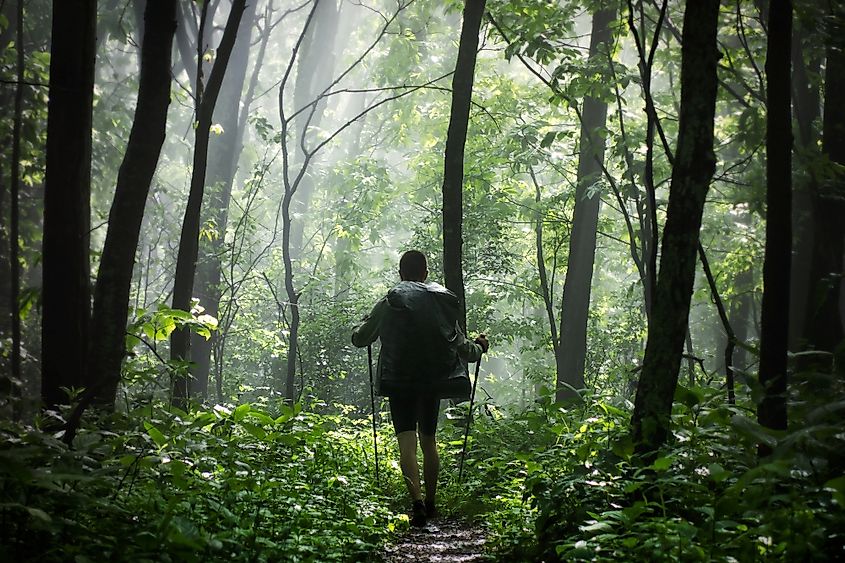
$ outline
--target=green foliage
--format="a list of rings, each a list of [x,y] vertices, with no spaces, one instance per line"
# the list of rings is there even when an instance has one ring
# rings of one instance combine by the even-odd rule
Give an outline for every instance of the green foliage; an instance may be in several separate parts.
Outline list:
[[[723,395],[708,388],[679,388],[673,418],[675,439],[653,462],[644,464],[635,457],[628,433],[629,411],[597,397],[574,409],[545,401],[527,411],[508,418],[482,417],[477,420],[469,460],[469,481],[458,498],[467,512],[484,512],[494,534],[493,544],[501,560],[591,561],[600,560],[686,561],[735,560],[824,560],[840,558],[845,554],[843,496],[843,442],[841,406],[818,402],[820,387],[832,392],[842,386],[827,376],[815,374],[797,382],[796,398],[805,398],[792,404],[795,424],[787,434],[777,434],[759,426],[744,407],[725,405]],[[774,456],[758,462],[755,451],[759,442],[776,447]]]
[[[0,508],[4,522],[0,553],[3,560],[82,561],[110,559],[170,561],[242,560],[255,561],[366,561],[377,546],[395,531],[407,528],[407,518],[391,512],[372,487],[371,451],[361,447],[370,429],[366,420],[351,420],[342,416],[320,416],[282,405],[270,410],[244,404],[189,413],[158,407],[142,407],[118,422],[110,430],[81,432],[70,450],[49,431],[5,425],[2,430]]]

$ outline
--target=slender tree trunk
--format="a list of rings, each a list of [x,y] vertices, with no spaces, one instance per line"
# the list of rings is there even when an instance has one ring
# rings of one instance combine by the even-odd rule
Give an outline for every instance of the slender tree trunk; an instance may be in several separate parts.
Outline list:
[[[462,264],[463,171],[465,146],[467,134],[480,27],[485,8],[486,0],[466,0],[455,72],[453,77],[451,110],[445,150],[444,178],[442,187],[443,253],[443,265],[445,286],[457,295],[461,308],[459,323],[464,331],[466,327],[466,308]]]
[[[720,295],[705,252],[703,247],[699,241],[698,247],[698,251],[700,259],[711,293],[711,298],[715,305],[724,331],[726,335],[726,343],[723,358],[723,362],[726,379],[727,397],[728,404],[735,404],[735,381],[733,360],[737,339]]]
[[[560,340],[558,336],[557,327],[555,317],[552,290],[549,282],[545,263],[544,242],[544,221],[545,215],[542,208],[541,189],[540,185],[535,176],[533,169],[529,169],[531,177],[535,187],[535,203],[536,207],[535,224],[535,237],[536,255],[541,294],[545,305],[545,309],[549,324],[552,347],[556,358],[559,356],[559,352]]]
[[[216,102],[234,45],[241,19],[245,9],[245,0],[233,0],[225,28],[209,78],[207,86],[196,89],[203,92],[198,106],[191,185],[182,228],[176,268],[172,305],[174,309],[190,310],[198,253],[198,242],[200,227],[200,214],[205,186],[210,127]],[[190,336],[188,329],[176,329],[171,336],[171,360],[188,360]],[[184,406],[188,397],[188,377],[178,377],[175,383],[174,396],[177,403]]]
[[[67,402],[68,398],[63,388],[78,388],[84,384],[89,327],[90,303],[90,273],[89,250],[90,210],[91,132],[96,43],[96,0],[54,0],[51,38],[50,93],[48,109],[43,245],[42,330],[42,399],[47,407]]]
[[[297,44],[296,53],[297,76],[294,88],[294,112],[301,112],[293,117],[294,125],[293,138],[296,144],[291,155],[284,146],[285,168],[285,193],[282,204],[282,249],[284,268],[284,284],[291,315],[290,320],[285,316],[289,328],[284,391],[286,400],[291,403],[295,400],[295,380],[297,363],[299,359],[299,344],[298,339],[300,320],[299,302],[300,294],[294,286],[294,263],[301,255],[304,223],[301,217],[294,222],[291,211],[304,213],[314,187],[307,170],[316,155],[306,141],[308,127],[320,125],[326,102],[320,95],[332,80],[335,59],[333,47],[338,23],[339,12],[335,0],[323,0],[313,6]],[[284,116],[283,99],[287,73],[280,88],[279,105],[280,113],[283,123],[283,135],[287,135],[289,120]],[[329,53],[324,67],[320,62],[317,54],[326,48]]]
[[[7,327],[11,327],[12,347],[10,373],[12,381],[4,381],[4,387],[8,387],[7,394],[11,397],[17,396],[21,380],[21,324],[19,310],[20,277],[19,244],[19,214],[20,174],[20,151],[23,114],[23,102],[25,61],[23,23],[23,0],[17,0],[14,21],[16,33],[15,45],[16,43],[17,84],[15,89],[10,188],[9,247],[8,261],[9,265],[8,277],[3,273],[4,282],[8,281],[9,298],[8,307],[8,317],[2,320],[3,333],[5,337]],[[5,201],[5,196],[0,202],[0,208]],[[1,221],[5,223],[5,213]],[[2,265],[5,271],[5,259]],[[2,289],[6,289],[6,282]]]
[[[783,430],[787,428],[787,361],[789,310],[789,286],[792,239],[791,232],[791,173],[792,143],[790,49],[792,18],[792,5],[790,0],[773,1],[769,8],[766,71],[767,93],[767,128],[766,141],[767,197],[765,254],[763,270],[764,289],[761,316],[761,337],[759,379],[766,392],[758,407],[758,420],[763,426]],[[769,448],[761,444],[758,450],[762,456],[770,453]]]
[[[171,78],[170,74],[172,41],[176,26],[176,0],[155,0],[147,3],[144,15],[145,27],[141,50],[140,78],[136,110],[125,155],[119,171],[114,198],[109,215],[109,224],[95,288],[92,324],[97,327],[98,337],[91,342],[86,388],[96,389],[95,402],[104,405],[113,405],[120,377],[121,364],[125,354],[125,332],[132,275],[146,202],[165,136],[170,95]]]
[[[605,128],[607,113],[607,103],[597,98],[585,97],[581,117],[580,149],[577,176],[576,200],[570,237],[567,272],[564,284],[560,320],[560,341],[556,358],[557,375],[556,400],[560,401],[578,398],[577,390],[585,388],[584,374],[587,345],[587,329],[592,279],[596,245],[596,234],[601,196],[593,187],[601,179],[605,148]],[[611,33],[610,24],[617,18],[615,7],[597,12],[593,16],[589,58],[607,58],[611,43]]]
[[[666,221],[662,243],[661,263],[649,326],[649,333],[641,377],[637,391],[632,427],[637,451],[652,455],[668,438],[670,416],[681,360],[695,275],[696,255],[705,198],[715,167],[713,136],[717,82],[717,24],[719,8],[719,0],[687,0],[684,15],[681,78],[681,104],[677,150],[674,161]]]
[[[731,300],[729,317],[731,325],[734,329],[737,343],[748,343],[748,331],[752,297],[751,293],[753,285],[753,273],[750,267],[737,274],[734,283],[735,290],[738,294]],[[734,351],[733,363],[742,373],[748,369],[747,350],[739,345]]]
[[[835,368],[839,374],[845,373],[845,345],[843,335],[841,300],[843,280],[843,246],[845,242],[845,175],[842,171],[845,166],[845,109],[842,102],[845,91],[845,46],[842,38],[845,31],[845,5],[838,1],[834,10],[828,20],[832,26],[828,33],[827,59],[825,77],[825,98],[823,122],[823,150],[830,162],[839,166],[817,188],[813,201],[813,217],[814,237],[816,241],[825,241],[814,245],[810,278],[810,291],[811,299],[805,324],[810,347],[835,354]]]
[[[255,24],[256,2],[249,2],[246,7],[230,60],[230,69],[225,75],[216,109],[214,121],[222,127],[222,133],[210,139],[206,194],[203,210],[207,222],[212,222],[217,236],[200,244],[195,283],[195,294],[206,313],[216,318],[219,313],[221,271],[232,189],[242,146],[243,130],[247,124],[240,120],[242,94],[248,66],[251,46],[251,31]],[[190,396],[200,398],[206,398],[211,367],[211,352],[220,333],[214,333],[210,339],[195,334],[191,336],[190,355],[191,365]]]

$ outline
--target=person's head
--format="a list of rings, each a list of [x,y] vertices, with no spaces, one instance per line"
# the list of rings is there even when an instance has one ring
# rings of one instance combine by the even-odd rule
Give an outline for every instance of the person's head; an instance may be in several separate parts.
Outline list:
[[[400,259],[399,266],[400,279],[404,281],[413,281],[422,282],[426,280],[428,275],[427,266],[427,261],[425,255],[419,251],[415,250],[409,250],[402,255]]]

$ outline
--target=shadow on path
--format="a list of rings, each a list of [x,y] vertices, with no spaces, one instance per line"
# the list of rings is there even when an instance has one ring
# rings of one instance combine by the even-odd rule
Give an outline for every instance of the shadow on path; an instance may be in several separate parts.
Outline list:
[[[385,547],[384,558],[385,563],[413,562],[433,562],[477,563],[493,561],[482,552],[486,536],[479,527],[468,522],[454,518],[434,518],[423,528],[413,528],[395,543]]]

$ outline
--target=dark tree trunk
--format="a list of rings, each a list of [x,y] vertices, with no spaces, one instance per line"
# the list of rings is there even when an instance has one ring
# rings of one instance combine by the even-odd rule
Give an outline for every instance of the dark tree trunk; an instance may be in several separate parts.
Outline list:
[[[766,170],[767,182],[766,238],[763,272],[764,287],[761,316],[761,334],[759,380],[765,390],[764,398],[758,406],[758,421],[764,426],[775,429],[787,429],[787,365],[790,262],[792,241],[791,230],[791,163],[792,143],[790,53],[792,18],[791,0],[770,3],[769,12],[766,68],[767,98]],[[759,452],[764,455],[770,450],[761,444]]]
[[[189,196],[182,226],[173,293],[173,309],[190,310],[198,253],[198,242],[200,227],[200,214],[205,186],[210,127],[214,110],[245,7],[245,0],[234,0],[232,4],[213,68],[198,104],[192,175]],[[190,337],[188,329],[177,329],[171,335],[171,360],[188,360]],[[177,403],[184,407],[188,394],[188,377],[178,377],[175,382],[174,397]]]
[[[560,401],[579,397],[576,391],[585,387],[584,374],[587,345],[587,328],[600,202],[600,196],[594,185],[601,178],[605,147],[604,131],[607,114],[607,103],[597,98],[585,97],[581,116],[580,149],[577,176],[576,198],[570,239],[567,269],[563,292],[560,321],[560,340],[556,357],[557,377],[556,400]],[[593,17],[589,56],[607,58],[611,37],[610,24],[616,19],[616,8],[596,12]]]
[[[91,134],[93,92],[96,48],[96,0],[54,0],[51,39],[50,90],[48,114],[44,208],[42,312],[42,400],[47,407],[67,402],[67,395],[61,388],[80,388],[85,381],[90,309],[90,265],[89,258]]]
[[[445,286],[457,295],[461,308],[459,323],[464,331],[466,327],[466,308],[462,264],[463,171],[465,146],[467,134],[480,27],[485,8],[486,0],[466,0],[455,72],[453,77],[450,119],[447,135],[445,153],[444,176],[442,189],[443,253],[443,269]]]
[[[678,140],[672,175],[667,214],[662,243],[661,265],[657,281],[642,372],[637,391],[632,427],[637,451],[652,455],[668,438],[671,409],[681,361],[695,275],[696,255],[705,197],[715,168],[713,135],[717,82],[717,24],[719,8],[719,0],[687,0],[684,14],[681,79],[681,100]]]
[[[119,171],[114,198],[109,215],[109,224],[95,287],[92,324],[98,330],[98,337],[91,342],[86,387],[96,389],[95,402],[104,405],[113,404],[120,377],[120,370],[125,351],[125,333],[133,268],[146,202],[165,136],[171,81],[170,75],[172,42],[176,26],[176,0],[155,0],[147,3],[144,15],[145,29],[141,49],[141,64],[137,106],[125,155]]]
[[[242,147],[243,131],[246,124],[240,120],[241,99],[249,61],[251,32],[255,22],[256,2],[251,2],[246,6],[230,61],[231,69],[225,75],[215,113],[215,122],[221,125],[223,132],[210,139],[207,173],[207,193],[203,210],[206,220],[212,222],[217,234],[212,240],[200,245],[194,292],[206,314],[217,317],[219,313],[221,273],[221,261],[225,246],[225,239],[232,188]],[[219,333],[214,333],[210,339],[195,334],[191,336],[190,355],[191,365],[190,396],[200,398],[206,398],[211,364],[211,352]]]
[[[840,168],[822,181],[814,195],[813,206],[814,239],[820,242],[814,245],[810,278],[810,292],[811,298],[806,324],[806,329],[810,346],[817,350],[829,352],[836,354],[835,367],[840,374],[845,370],[845,347],[843,343],[841,296],[843,277],[843,246],[845,235],[845,176],[841,169],[845,164],[845,108],[842,101],[845,94],[845,7],[840,3],[829,19],[832,28],[828,31],[827,61],[825,76],[825,98],[823,122],[823,150],[830,162],[837,164]]]
[[[789,349],[795,351],[802,349],[807,340],[805,323],[810,289],[810,275],[813,250],[812,205],[817,186],[814,170],[818,157],[817,134],[813,124],[819,117],[820,94],[817,86],[812,83],[808,73],[818,74],[820,65],[818,58],[810,59],[809,65],[805,62],[804,39],[809,36],[810,40],[818,38],[818,34],[808,33],[807,23],[802,24],[796,21],[792,46],[792,56],[793,104],[798,134],[796,141],[796,157],[799,162],[794,179],[792,215],[792,257],[790,281],[789,336]]]

